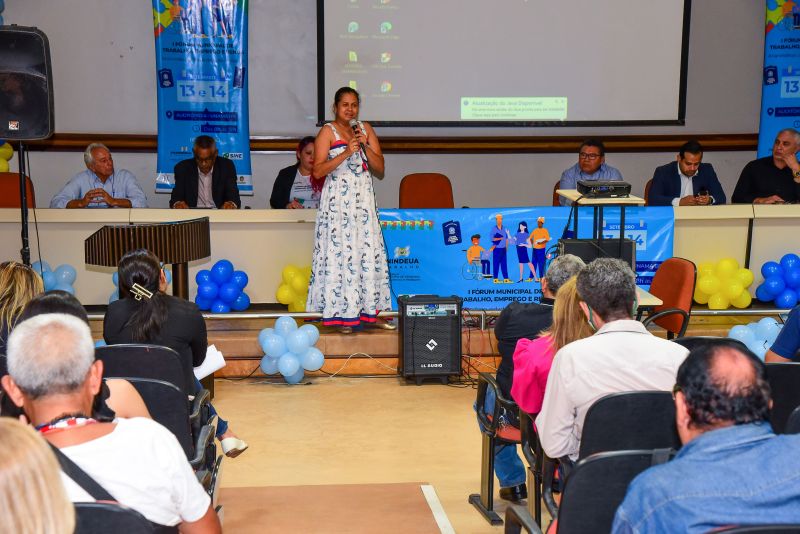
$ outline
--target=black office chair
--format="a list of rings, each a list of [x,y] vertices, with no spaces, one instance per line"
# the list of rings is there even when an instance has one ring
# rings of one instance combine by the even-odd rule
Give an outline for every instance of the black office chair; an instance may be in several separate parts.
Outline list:
[[[76,525],[75,534],[105,534],[112,532],[130,534],[157,534],[178,533],[177,527],[170,527],[157,528],[137,511],[116,503],[100,502],[79,502],[74,504],[76,515]]]
[[[635,391],[610,394],[596,401],[587,412],[583,428],[579,453],[579,460],[601,452],[630,450],[679,449],[681,444],[675,425],[675,408],[671,393],[662,391]],[[557,461],[545,456],[543,463],[543,496],[545,505],[553,518],[559,516],[559,508],[553,496],[554,477]],[[573,464],[568,457],[558,459],[564,479],[568,483]]]
[[[179,354],[174,350],[163,346],[143,344],[118,344],[98,347],[95,350],[96,359],[102,361],[104,366],[104,377],[136,377],[162,380],[174,384],[188,395],[195,395],[195,382],[187,383],[187,372]]]
[[[784,429],[783,433],[788,434],[796,434],[800,433],[800,406],[799,406],[793,410],[788,419]]]
[[[535,414],[529,414],[520,409],[519,413],[521,438],[520,442],[523,454],[528,463],[527,478],[527,484],[529,492],[533,492],[533,497],[528,499],[528,508],[529,512],[538,526],[541,527],[542,470],[543,466],[543,451],[534,427]]]
[[[504,534],[520,534],[523,529],[526,533],[538,534],[542,533],[540,525],[531,517],[530,512],[520,505],[511,503],[506,507]]]
[[[775,433],[783,433],[790,415],[800,404],[800,363],[789,362],[785,363],[766,363],[767,379],[771,387],[773,404],[770,415],[771,424]]]

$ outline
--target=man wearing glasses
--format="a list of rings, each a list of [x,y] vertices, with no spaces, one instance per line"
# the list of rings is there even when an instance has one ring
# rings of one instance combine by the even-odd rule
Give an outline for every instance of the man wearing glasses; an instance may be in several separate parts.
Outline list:
[[[622,181],[623,177],[618,169],[605,164],[605,148],[603,143],[598,139],[591,138],[584,141],[579,148],[578,163],[567,169],[561,174],[560,189],[577,189],[578,180],[601,181]],[[568,205],[569,201],[561,196],[560,201],[561,205]]]
[[[174,170],[175,184],[171,195],[170,204],[171,208],[199,208],[238,209],[241,204],[237,183],[237,176],[234,163],[230,159],[219,156],[215,141],[211,136],[201,135],[196,138],[193,149],[194,158],[184,160],[175,165]]]

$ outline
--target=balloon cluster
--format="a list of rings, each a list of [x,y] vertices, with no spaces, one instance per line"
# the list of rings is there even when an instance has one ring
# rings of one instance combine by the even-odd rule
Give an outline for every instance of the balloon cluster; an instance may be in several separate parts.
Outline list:
[[[13,148],[8,142],[4,142],[0,139],[0,172],[8,172],[10,167],[9,166],[9,162],[13,155]],[[0,25],[2,25],[2,16],[0,16]],[[2,6],[2,0],[0,0],[0,11]]]
[[[119,299],[119,285],[118,271],[114,271],[112,275],[112,281],[115,287],[108,299],[109,304]],[[162,268],[165,274],[167,285],[171,284],[172,278],[170,269],[163,269],[163,262],[162,264]]]
[[[45,291],[56,290],[62,290],[74,295],[75,291],[73,285],[77,276],[76,268],[68,264],[59,265],[55,270],[51,270],[50,265],[45,261],[40,262],[36,261],[31,265],[32,269],[42,277]]]
[[[774,301],[775,305],[780,308],[792,308],[797,305],[800,297],[800,257],[796,254],[790,253],[783,256],[779,262],[771,261],[766,262],[762,265],[761,272],[765,281],[757,287],[755,294],[757,299],[764,302]]]
[[[231,311],[244,311],[250,306],[250,298],[243,290],[247,286],[249,279],[247,274],[243,271],[234,269],[233,265],[229,260],[223,259],[216,262],[210,270],[202,270],[197,273],[196,280],[198,287],[195,302],[200,310],[209,310],[215,313],[227,313]]]
[[[783,327],[774,318],[766,317],[759,321],[750,323],[746,325],[737,325],[731,328],[727,336],[742,342],[754,353],[763,360],[766,352],[772,345]]]
[[[303,379],[305,371],[318,371],[324,363],[324,354],[315,346],[320,336],[318,329],[314,325],[306,324],[298,327],[294,319],[288,316],[281,316],[276,320],[274,328],[265,328],[259,333],[258,340],[265,355],[262,359],[260,365],[263,372],[268,375],[280,373],[289,384],[297,384]]]
[[[310,278],[311,276],[311,266],[302,268],[292,265],[287,265],[282,271],[282,282],[276,290],[276,297],[279,303],[287,305],[290,312],[301,312],[305,311]]]
[[[715,263],[701,263],[698,267],[698,277],[694,294],[694,301],[700,304],[708,304],[708,309],[719,310],[727,309],[731,305],[737,308],[746,308],[751,304],[752,298],[747,288],[753,283],[754,276],[751,270],[745,268],[741,268],[736,260],[732,258],[725,258]]]

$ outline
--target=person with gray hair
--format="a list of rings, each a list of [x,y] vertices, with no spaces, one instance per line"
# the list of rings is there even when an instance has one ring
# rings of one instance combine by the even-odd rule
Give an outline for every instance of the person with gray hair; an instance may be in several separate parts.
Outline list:
[[[86,170],[79,172],[68,181],[58,194],[54,196],[50,203],[50,208],[105,208],[109,207],[132,208],[144,208],[148,207],[146,196],[132,173],[124,169],[115,172],[113,159],[109,150],[106,146],[100,143],[91,143],[84,152],[84,162],[86,166]]]
[[[652,390],[669,391],[674,383],[676,371],[688,353],[687,349],[675,343],[653,336],[642,324],[634,319],[637,305],[635,274],[627,263],[615,258],[598,258],[581,270],[577,278],[577,291],[582,301],[580,305],[595,335],[569,343],[557,352],[548,378],[542,408],[536,420],[539,436],[545,453],[552,458],[570,456],[573,460],[577,458],[584,419],[590,406],[601,397],[618,392]]]
[[[800,162],[797,157],[797,153],[800,148],[800,133],[796,130],[789,127],[780,131],[776,136],[773,146],[772,155],[757,159],[750,162],[743,168],[731,199],[733,203],[758,204],[775,204],[794,203],[800,201]]]
[[[103,492],[65,474],[62,479],[71,502],[82,502],[106,499],[108,494],[116,501],[139,512],[157,526],[179,526],[182,533],[221,533],[219,520],[211,505],[210,498],[196,478],[176,437],[168,430],[152,420],[139,417],[102,422],[92,418],[92,404],[101,387],[103,363],[94,359],[94,346],[88,324],[73,315],[61,314],[44,314],[23,321],[16,325],[9,338],[7,355],[9,375],[2,377],[2,386],[15,405],[22,407],[28,420],[45,439],[102,488]]]
[[[586,264],[578,257],[569,253],[557,257],[552,261],[545,275],[541,280],[542,294],[540,302],[525,303],[514,301],[503,309],[495,325],[495,335],[497,339],[501,362],[497,370],[496,378],[504,399],[511,399],[514,369],[513,356],[519,339],[535,339],[552,324],[553,302],[558,289],[570,278],[578,273]],[[501,498],[514,501],[526,498],[527,494],[525,468],[517,453],[516,445],[499,445],[495,451],[495,471],[499,481]],[[495,399],[493,393],[487,394],[486,409],[489,413],[494,409]],[[518,424],[516,415],[509,414],[511,424]]]

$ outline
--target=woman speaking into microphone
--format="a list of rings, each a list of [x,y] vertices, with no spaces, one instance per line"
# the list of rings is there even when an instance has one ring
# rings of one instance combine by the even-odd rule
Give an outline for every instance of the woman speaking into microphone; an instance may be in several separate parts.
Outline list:
[[[333,107],[334,121],[323,126],[316,137],[313,175],[327,177],[322,192],[317,216],[311,277],[306,310],[322,312],[324,326],[338,326],[342,333],[351,333],[354,327],[368,324],[387,329],[397,328],[376,317],[379,311],[389,309],[391,302],[387,259],[376,207],[372,181],[373,175],[381,178],[384,173],[384,160],[377,136],[370,125],[358,120],[360,98],[358,92],[348,87],[342,87],[335,93]]]

